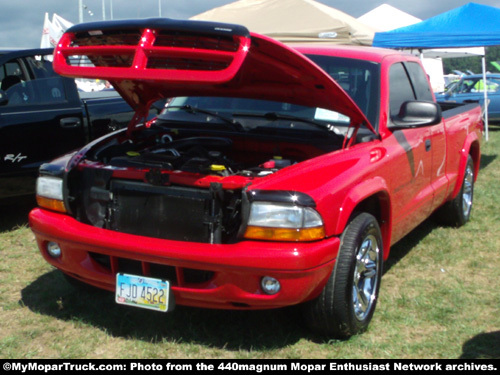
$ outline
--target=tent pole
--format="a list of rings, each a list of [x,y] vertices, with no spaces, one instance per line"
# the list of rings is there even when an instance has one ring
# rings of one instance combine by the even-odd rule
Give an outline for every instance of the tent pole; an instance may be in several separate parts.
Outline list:
[[[485,132],[485,138],[487,142],[489,137],[488,130],[488,103],[487,91],[486,70],[486,60],[485,55],[483,55],[482,60],[483,81],[484,85],[483,84],[484,100],[484,112]]]

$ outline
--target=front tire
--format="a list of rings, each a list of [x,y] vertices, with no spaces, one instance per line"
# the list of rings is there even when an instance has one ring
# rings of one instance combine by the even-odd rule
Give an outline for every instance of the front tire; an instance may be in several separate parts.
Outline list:
[[[325,287],[319,296],[305,305],[305,314],[306,322],[311,329],[317,333],[334,338],[345,339],[365,331],[371,320],[376,307],[382,274],[383,256],[383,248],[381,232],[376,218],[369,213],[361,213],[354,218],[345,229],[341,237],[341,244],[334,269]]]

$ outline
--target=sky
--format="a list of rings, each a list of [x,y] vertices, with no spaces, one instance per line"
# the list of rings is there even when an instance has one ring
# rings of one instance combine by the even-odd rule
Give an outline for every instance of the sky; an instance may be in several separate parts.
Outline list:
[[[0,48],[38,48],[40,44],[45,13],[49,13],[49,19],[55,13],[73,23],[79,23],[79,0],[0,0]],[[105,7],[105,19],[111,19],[111,7],[113,12],[112,19],[128,19],[158,17],[161,9],[161,16],[176,19],[186,19],[210,9],[234,2],[236,0],[82,0],[85,9],[82,10],[83,22],[103,21],[103,2]],[[383,4],[388,4],[421,19],[426,19],[469,3],[469,0],[420,0],[416,1],[402,0],[316,0],[357,18]],[[473,0],[479,4],[500,7],[500,0]]]

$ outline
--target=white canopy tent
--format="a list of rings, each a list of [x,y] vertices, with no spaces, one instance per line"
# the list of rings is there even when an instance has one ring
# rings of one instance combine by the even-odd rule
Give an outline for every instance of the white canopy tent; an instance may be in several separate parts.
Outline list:
[[[377,31],[387,31],[421,22],[421,19],[417,18],[390,5],[386,4],[383,4],[360,16],[357,20],[372,27]]]
[[[371,45],[374,35],[374,30],[370,27],[361,23],[354,18],[340,11],[313,0],[240,0],[202,13],[190,18],[194,20],[216,21],[244,25],[250,30],[273,38],[285,43],[306,42],[326,42],[340,44]]]

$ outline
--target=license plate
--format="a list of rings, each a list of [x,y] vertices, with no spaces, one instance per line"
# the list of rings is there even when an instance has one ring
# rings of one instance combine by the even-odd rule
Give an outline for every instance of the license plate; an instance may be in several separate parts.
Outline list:
[[[116,279],[116,290],[115,297],[116,303],[148,309],[165,312],[168,310],[169,304],[169,298],[170,286],[168,281],[140,276],[118,273]]]

